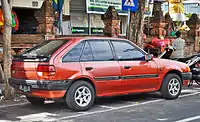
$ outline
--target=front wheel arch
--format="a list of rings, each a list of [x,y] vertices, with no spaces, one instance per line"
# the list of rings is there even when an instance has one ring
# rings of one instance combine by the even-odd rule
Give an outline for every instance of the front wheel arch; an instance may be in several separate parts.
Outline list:
[[[158,91],[160,91],[163,84],[163,81],[165,77],[169,74],[174,74],[178,75],[181,79],[183,85],[183,78],[180,71],[176,70],[171,70],[167,72],[162,79],[158,88]]]
[[[172,100],[178,98],[178,97],[181,93],[182,87],[182,81],[180,77],[180,76],[175,73],[170,73],[165,76],[167,77],[164,77],[161,87],[160,91],[163,97],[164,98],[168,100]]]
[[[180,71],[176,70],[172,70],[168,72],[165,74],[165,78],[168,74],[174,74],[178,75],[181,79],[181,80],[183,84],[183,78]],[[164,78],[163,77],[163,79],[164,79]]]

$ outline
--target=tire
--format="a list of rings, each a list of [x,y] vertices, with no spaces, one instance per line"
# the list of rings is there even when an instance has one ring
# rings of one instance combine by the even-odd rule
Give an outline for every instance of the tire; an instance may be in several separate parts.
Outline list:
[[[178,98],[179,94],[180,95],[182,88],[182,81],[180,77],[176,74],[168,74],[168,76],[167,74],[163,80],[162,87],[161,85],[161,90],[160,90],[163,97],[164,98],[168,100],[172,100]]]
[[[200,86],[200,80],[194,80],[199,86]]]
[[[91,108],[95,100],[95,91],[92,85],[89,83],[85,81],[77,81],[71,85],[65,96],[65,101],[67,105],[71,110],[76,111],[85,111]]]
[[[198,62],[197,64],[196,63],[194,68],[200,69],[200,63]],[[200,86],[200,80],[199,79],[194,79],[195,82]],[[198,75],[199,73],[198,69],[196,72],[194,72],[195,75]],[[193,73],[193,72],[192,72]]]
[[[33,105],[44,105],[44,103],[45,99],[43,98],[32,97],[26,96],[27,100]]]

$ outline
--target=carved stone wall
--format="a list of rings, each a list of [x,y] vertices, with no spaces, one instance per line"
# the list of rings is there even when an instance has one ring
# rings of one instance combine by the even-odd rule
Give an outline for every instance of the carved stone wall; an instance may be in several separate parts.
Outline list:
[[[54,24],[55,20],[55,15],[52,5],[52,0],[45,0],[41,9],[40,9],[35,12],[35,16],[38,22],[37,32],[41,34],[53,35],[57,32],[56,31]]]
[[[120,21],[119,16],[117,12],[114,7],[112,7],[110,6],[105,14],[101,17],[104,23],[104,34],[105,36],[114,37],[118,37],[120,33]]]
[[[197,14],[193,14],[191,18],[187,21],[187,24],[190,28],[190,30],[187,35],[190,37],[193,37],[194,43],[193,41],[194,45],[194,50],[195,52],[199,52],[200,50],[199,46],[200,38],[200,19],[198,15]]]

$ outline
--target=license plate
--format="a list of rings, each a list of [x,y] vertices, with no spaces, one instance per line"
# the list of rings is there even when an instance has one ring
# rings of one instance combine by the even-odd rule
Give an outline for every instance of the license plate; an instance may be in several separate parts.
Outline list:
[[[31,92],[31,86],[25,85],[20,85],[19,87],[19,91],[20,90],[24,92]]]

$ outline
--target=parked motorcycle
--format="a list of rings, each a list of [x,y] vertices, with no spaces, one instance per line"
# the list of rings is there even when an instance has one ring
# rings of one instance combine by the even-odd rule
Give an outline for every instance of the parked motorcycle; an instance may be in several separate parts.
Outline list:
[[[165,51],[157,58],[169,59],[178,61],[186,63],[190,67],[192,74],[192,78],[188,85],[188,86],[192,86],[195,81],[199,86],[200,84],[200,54],[196,54],[189,57],[183,58],[171,59],[170,57],[172,54],[174,50],[173,49],[170,45],[169,47],[165,48]]]

